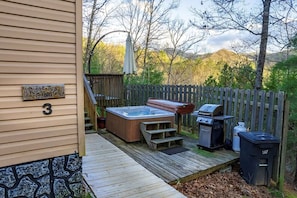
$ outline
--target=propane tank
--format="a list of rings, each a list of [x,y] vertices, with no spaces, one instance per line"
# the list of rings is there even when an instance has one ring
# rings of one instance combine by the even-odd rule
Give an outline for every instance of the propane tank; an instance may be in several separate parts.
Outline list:
[[[235,126],[233,132],[233,142],[232,149],[236,152],[240,152],[240,137],[238,135],[239,132],[245,132],[248,130],[245,127],[245,123],[243,122],[238,122],[238,126]]]

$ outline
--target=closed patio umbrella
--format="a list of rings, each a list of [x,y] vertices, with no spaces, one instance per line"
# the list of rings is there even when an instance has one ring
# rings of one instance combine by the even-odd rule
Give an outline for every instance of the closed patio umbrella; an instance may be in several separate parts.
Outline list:
[[[129,33],[126,40],[126,48],[124,60],[123,73],[126,74],[135,74],[137,69],[136,66],[136,64],[134,56],[134,52],[132,43],[131,38]]]

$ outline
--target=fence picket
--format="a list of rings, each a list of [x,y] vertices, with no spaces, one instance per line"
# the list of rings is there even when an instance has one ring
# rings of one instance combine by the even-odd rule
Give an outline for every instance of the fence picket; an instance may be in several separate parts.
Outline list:
[[[258,130],[260,131],[264,131],[264,127],[263,129],[264,124],[264,120],[265,108],[266,92],[263,90],[261,90],[259,94],[260,98],[259,116],[258,119]]]
[[[270,132],[272,131],[273,119],[274,105],[275,97],[274,92],[270,92],[269,94],[269,98],[268,107],[267,113],[266,117],[267,115],[267,120],[266,131]]]
[[[234,91],[234,97],[233,102],[234,100],[233,116],[238,117],[238,95],[239,91],[240,90],[236,89]],[[236,124],[238,122],[237,120]]]
[[[276,121],[276,125],[274,133],[274,135],[278,137],[282,137],[282,132],[284,113],[284,106],[285,96],[283,92],[279,92],[278,95],[278,101],[277,110]]]
[[[239,93],[240,91],[240,98],[239,111],[238,120],[236,120],[236,123],[240,121],[244,121],[243,115],[244,109],[244,98],[245,94],[244,90],[240,90]]]
[[[249,120],[250,116],[249,117],[250,113],[250,109],[251,95],[251,90],[247,90],[245,91],[246,95],[246,99],[244,103],[245,110],[244,115],[244,122],[245,122],[247,127],[251,129],[251,121]]]

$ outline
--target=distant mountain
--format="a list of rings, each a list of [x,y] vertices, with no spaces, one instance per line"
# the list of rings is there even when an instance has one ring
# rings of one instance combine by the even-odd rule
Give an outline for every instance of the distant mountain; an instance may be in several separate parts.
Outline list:
[[[279,62],[286,60],[290,55],[294,54],[293,52],[283,51],[282,52],[272,53],[267,53],[266,56],[265,66],[268,67],[270,67],[274,65]],[[256,54],[245,54],[245,56],[249,57],[251,59],[257,60],[257,58]]]
[[[189,53],[178,53],[183,57],[189,59],[195,59],[200,58],[202,61],[207,62],[211,60],[211,62],[216,63],[222,62],[226,63],[232,67],[233,66],[244,63],[249,62],[254,62],[256,65],[257,56],[255,53],[243,54],[239,54],[229,50],[225,49],[222,49],[212,53],[201,54]],[[266,55],[266,59],[265,66],[268,67],[272,66],[278,62],[280,62],[287,59],[288,55],[288,51],[282,51],[284,52],[272,53],[267,53]],[[164,50],[171,53],[172,49],[168,48]]]
[[[253,61],[256,65],[257,55],[255,54],[238,54],[232,51],[224,49],[222,49],[216,52],[202,55],[200,55],[200,58],[205,59],[211,59],[216,62],[223,61],[221,62],[225,62],[229,65],[232,66],[235,64],[242,63],[245,61]],[[288,51],[282,51],[284,52],[272,53],[267,53],[266,56],[265,66],[268,67],[272,66],[278,62],[279,62],[283,61],[287,59],[289,55],[292,55],[292,52],[288,53]]]
[[[232,51],[224,49],[222,49],[216,52],[207,54],[200,56],[200,57],[203,61],[207,61],[211,60],[212,62],[216,64],[219,63],[226,63],[230,66],[237,66],[237,65],[246,63],[252,61],[252,59],[242,54],[238,54]]]

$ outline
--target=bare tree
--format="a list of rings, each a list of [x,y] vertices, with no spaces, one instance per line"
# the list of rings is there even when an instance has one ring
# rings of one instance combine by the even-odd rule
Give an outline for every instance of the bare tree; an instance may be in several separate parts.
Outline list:
[[[144,25],[146,23],[147,19],[147,15],[145,11],[144,11],[146,6],[146,2],[142,3],[139,1],[132,1],[134,2],[127,3],[120,7],[117,11],[117,16],[116,18],[120,24],[123,28],[124,29],[129,32],[133,40],[133,47],[134,51],[138,51],[140,52],[143,46],[143,35],[145,34],[145,30]],[[141,53],[138,53],[136,57],[136,62],[138,62],[138,60],[141,56]]]
[[[138,51],[138,55],[136,57],[137,60],[140,61],[140,57],[142,57],[142,64],[143,70],[147,69],[148,53],[149,49],[153,49],[154,41],[159,41],[163,39],[164,31],[164,26],[169,20],[168,16],[170,12],[178,6],[178,1],[174,0],[169,3],[164,0],[136,0],[134,1],[129,1],[126,7],[125,6],[119,11],[120,21],[121,25],[127,30],[130,31],[133,40],[134,46]]]
[[[292,12],[285,12],[296,7],[292,1],[274,0],[262,0],[260,5],[252,6],[249,1],[221,0],[211,0],[215,7],[211,12],[193,9],[193,13],[202,20],[202,24],[197,21],[191,21],[194,26],[202,29],[223,31],[236,30],[248,32],[255,37],[254,42],[259,44],[259,53],[257,61],[257,71],[255,83],[255,89],[261,89],[262,87],[263,72],[265,61],[267,46],[268,42],[281,44],[280,39],[280,33],[281,29],[285,23],[284,19],[292,17]],[[202,5],[205,2],[201,1]],[[285,2],[292,2],[290,3],[283,3]]]
[[[167,80],[167,84],[170,84],[170,81],[173,76],[174,78],[175,72],[173,72],[173,67],[174,63],[178,56],[186,56],[186,54],[189,50],[193,49],[192,47],[196,45],[198,43],[203,40],[204,36],[204,34],[199,35],[195,33],[192,33],[196,31],[191,31],[192,26],[190,24],[186,24],[185,21],[176,19],[177,20],[169,21],[167,24],[167,28],[169,41],[167,42],[166,43],[166,47],[165,51],[167,56],[169,60],[169,63],[167,71],[168,76]],[[183,73],[187,71],[181,71],[178,73]],[[180,77],[176,79],[181,79],[182,76],[178,76]],[[187,67],[185,67],[184,70],[187,70]]]
[[[83,8],[84,18],[83,17],[85,34],[87,37],[86,45],[84,50],[84,54],[83,61],[85,66],[88,62],[90,57],[90,53],[94,43],[99,36],[102,31],[103,27],[107,25],[108,21],[111,17],[112,10],[107,10],[107,5],[112,1],[110,0],[84,0]]]

